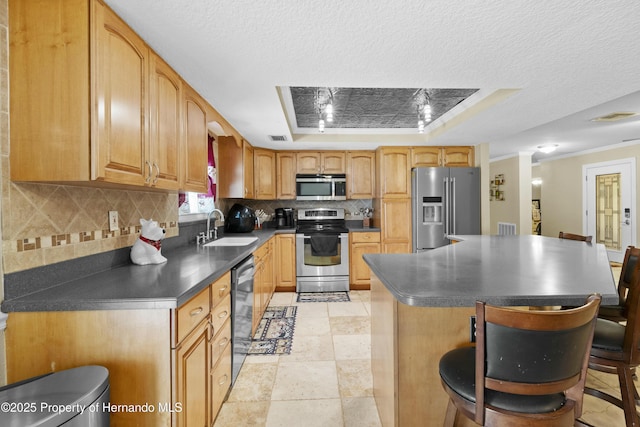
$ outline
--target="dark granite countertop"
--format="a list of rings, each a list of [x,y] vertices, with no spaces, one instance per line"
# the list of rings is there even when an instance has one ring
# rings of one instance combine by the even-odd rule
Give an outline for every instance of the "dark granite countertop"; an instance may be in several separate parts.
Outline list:
[[[473,306],[476,300],[482,300],[490,304],[514,306],[581,305],[590,293],[601,293],[603,305],[617,304],[618,300],[614,279],[604,245],[540,236],[453,236],[459,243],[416,254],[366,254],[362,257],[374,273],[399,302],[413,306],[436,307],[448,307]]]
[[[5,300],[2,304],[2,312],[23,311],[67,311],[90,310],[147,309],[169,309],[179,307],[252,253],[276,233],[287,233],[295,230],[264,229],[241,235],[258,237],[257,241],[247,246],[201,247],[191,244],[161,252],[169,260],[164,264],[140,266],[131,264],[114,268],[25,295]]]

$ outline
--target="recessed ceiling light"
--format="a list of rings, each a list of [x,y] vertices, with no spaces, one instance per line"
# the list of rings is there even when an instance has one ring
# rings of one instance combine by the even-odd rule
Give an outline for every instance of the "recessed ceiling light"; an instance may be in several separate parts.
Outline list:
[[[546,145],[542,145],[537,147],[540,152],[547,154],[552,152],[556,150],[558,146],[558,144],[548,144]]]

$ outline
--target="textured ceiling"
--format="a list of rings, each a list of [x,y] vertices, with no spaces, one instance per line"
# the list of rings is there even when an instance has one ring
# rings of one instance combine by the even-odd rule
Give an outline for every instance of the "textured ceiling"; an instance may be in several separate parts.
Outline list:
[[[326,122],[326,129],[358,128],[377,129],[416,128],[418,120],[418,103],[417,96],[418,88],[330,88],[332,95],[332,102],[334,113],[333,122]],[[327,93],[327,88],[307,87],[290,87],[297,127],[317,129],[319,118],[317,98],[318,91],[322,94]],[[432,89],[427,91],[432,112],[430,117],[435,120],[477,91],[477,89]]]
[[[488,142],[491,159],[535,150],[539,144],[558,143],[558,151],[546,158],[640,138],[640,116],[614,122],[588,122],[592,118],[618,111],[640,111],[640,1],[636,0],[516,0],[495,2],[479,0],[405,0],[400,3],[383,0],[270,1],[172,0],[104,0],[253,145],[281,149],[313,149],[374,148],[380,145],[475,145]],[[344,130],[327,129],[321,136],[314,128],[298,128],[290,96],[285,87],[411,88],[479,88],[477,92],[428,125],[424,134],[397,128]],[[271,135],[285,136],[286,142],[271,141]]]

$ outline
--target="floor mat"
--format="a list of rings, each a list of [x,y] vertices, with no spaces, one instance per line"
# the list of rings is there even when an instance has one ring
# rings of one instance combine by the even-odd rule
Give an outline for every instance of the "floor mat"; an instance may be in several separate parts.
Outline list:
[[[297,306],[271,306],[266,309],[254,336],[248,354],[253,355],[259,355],[290,354],[294,332]]]
[[[350,298],[348,292],[298,292],[297,302],[349,302]]]

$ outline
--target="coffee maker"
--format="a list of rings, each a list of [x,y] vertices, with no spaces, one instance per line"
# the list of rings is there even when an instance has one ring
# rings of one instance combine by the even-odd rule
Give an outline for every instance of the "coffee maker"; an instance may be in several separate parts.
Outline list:
[[[276,226],[277,229],[291,229],[295,228],[294,221],[294,208],[278,208],[275,210]]]

